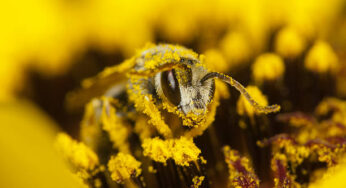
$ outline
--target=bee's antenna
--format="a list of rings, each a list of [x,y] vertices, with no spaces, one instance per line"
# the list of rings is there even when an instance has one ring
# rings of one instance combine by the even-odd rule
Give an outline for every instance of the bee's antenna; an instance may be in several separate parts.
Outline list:
[[[201,79],[201,83],[209,79],[216,78],[217,78],[229,84],[238,90],[246,99],[257,111],[265,113],[269,113],[276,112],[280,110],[280,106],[275,104],[276,105],[266,106],[262,106],[257,103],[250,95],[244,87],[239,82],[235,80],[231,77],[220,73],[215,72],[211,72],[207,74]]]

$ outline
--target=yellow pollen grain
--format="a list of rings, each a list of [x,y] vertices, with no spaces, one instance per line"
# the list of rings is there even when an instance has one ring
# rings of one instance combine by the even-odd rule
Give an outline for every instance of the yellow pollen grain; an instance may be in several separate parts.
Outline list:
[[[119,153],[115,156],[111,156],[111,157],[108,163],[108,170],[110,171],[112,180],[116,181],[118,183],[123,183],[125,179],[129,179],[132,177],[138,177],[141,173],[142,170],[140,169],[141,163],[135,159],[132,155],[121,153]]]
[[[74,167],[83,169],[88,170],[94,170],[99,163],[99,160],[96,154],[89,148],[84,144],[76,141],[74,140],[68,135],[64,133],[59,133],[57,136],[55,145],[57,149],[62,155],[65,159],[67,161],[73,165]]]
[[[177,164],[183,166],[189,166],[189,163],[193,161],[197,161],[198,159],[198,157],[201,152],[201,151],[194,143],[192,139],[193,138],[189,139],[185,137],[180,137],[180,139],[176,139],[170,140],[170,142],[169,144],[172,155],[172,157]]]
[[[184,166],[189,166],[190,162],[197,161],[201,152],[199,148],[195,145],[192,139],[181,136],[179,139],[171,139],[163,140],[158,138],[158,137],[150,139],[145,139],[142,144],[143,152],[144,156],[148,156],[153,160],[158,162],[165,163],[170,158],[174,160],[177,165]]]
[[[149,166],[148,169],[149,172],[152,173],[157,173],[157,171],[153,166]]]
[[[149,138],[144,140],[142,144],[143,151],[143,155],[146,156],[150,157],[152,160],[163,163],[167,163],[166,162],[171,156],[170,148],[167,147],[167,142],[158,138],[159,137],[154,137],[156,138]]]
[[[203,180],[206,178],[203,176],[195,176],[192,180],[193,183],[192,188],[197,188],[201,186],[203,182]]]

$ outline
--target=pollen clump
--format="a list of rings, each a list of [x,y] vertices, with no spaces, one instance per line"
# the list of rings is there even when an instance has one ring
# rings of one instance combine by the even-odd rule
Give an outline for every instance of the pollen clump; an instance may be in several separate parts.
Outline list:
[[[163,109],[166,110],[171,113],[175,114],[182,119],[182,125],[184,126],[196,128],[203,126],[206,124],[206,113],[202,110],[200,110],[200,111],[202,115],[198,115],[192,112],[185,114],[179,110],[178,109],[177,107],[172,105],[169,103],[164,101],[162,104],[161,103]]]
[[[256,114],[258,114],[258,113],[245,98],[242,94],[238,99],[237,104],[237,113],[240,115],[248,115],[246,116],[252,117]],[[258,87],[254,86],[247,86],[246,88],[249,94],[253,97],[255,101],[257,101],[259,105],[266,106],[268,105],[268,102],[266,96],[262,94]]]
[[[289,27],[285,27],[284,29],[280,30],[276,38],[275,45],[275,51],[282,56],[286,58],[295,58],[302,54],[303,50],[305,49],[306,43],[304,38],[293,28]]]
[[[111,156],[111,158],[108,163],[108,168],[111,174],[111,178],[118,183],[124,183],[124,179],[125,180],[132,178],[137,177],[141,174],[141,163],[136,160],[132,155],[121,153],[119,153],[115,156]]]
[[[279,79],[284,74],[285,70],[285,66],[283,61],[281,57],[275,54],[270,53],[266,53],[261,55],[260,55],[252,66],[252,73],[254,78],[256,82],[261,83],[264,81],[273,81]]]
[[[167,141],[165,141],[157,137],[153,138],[149,138],[144,140],[142,144],[143,152],[144,156],[148,156],[149,157],[155,161],[163,163],[167,163],[166,162],[171,156],[171,152],[169,147],[168,149],[168,146]]]
[[[189,166],[189,163],[193,161],[197,161],[198,158],[201,151],[194,143],[192,138],[190,139],[189,139],[185,137],[180,137],[180,139],[173,139],[169,141],[169,146],[172,156],[172,157],[177,164],[183,166]]]
[[[175,163],[181,166],[190,166],[189,162],[197,161],[201,152],[199,148],[194,144],[192,138],[190,139],[185,137],[181,137],[178,139],[174,139],[162,140],[156,137],[151,139],[145,139],[142,144],[143,152],[144,156],[148,156],[155,161],[163,163],[166,163],[167,160],[171,158],[175,161]]]
[[[331,46],[327,43],[323,41],[317,41],[309,51],[306,58],[305,59],[305,63],[304,61],[305,68],[313,72],[321,74],[328,73],[334,73],[338,70],[339,66],[338,62],[338,58]]]
[[[97,155],[89,148],[84,144],[76,141],[71,138],[71,137],[64,133],[58,133],[55,145],[59,152],[62,154],[66,161],[68,161],[73,166],[77,168],[77,169],[94,170],[99,163],[99,160]]]
[[[193,184],[192,188],[197,188],[201,186],[203,182],[203,180],[206,178],[203,176],[195,176],[192,180]]]

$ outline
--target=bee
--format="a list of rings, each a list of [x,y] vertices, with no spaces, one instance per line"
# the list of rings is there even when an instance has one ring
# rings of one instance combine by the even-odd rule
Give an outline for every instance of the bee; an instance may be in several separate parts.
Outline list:
[[[277,112],[281,107],[277,105],[267,106],[261,106],[253,99],[242,85],[231,77],[221,73],[209,71],[206,67],[202,57],[191,50],[178,45],[162,44],[156,45],[150,44],[140,51],[133,57],[116,66],[107,68],[96,76],[88,79],[82,82],[82,88],[68,95],[67,100],[71,107],[83,104],[94,97],[104,96],[117,99],[125,105],[131,105],[135,108],[123,110],[123,115],[130,111],[140,115],[147,115],[150,124],[154,125],[158,132],[165,137],[172,137],[173,134],[163,114],[172,114],[180,120],[182,125],[198,129],[205,129],[213,120],[215,113],[215,109],[217,105],[212,105],[218,101],[216,94],[217,88],[216,80],[220,80],[228,84],[236,89],[243,95],[256,111],[266,113]],[[101,101],[94,105],[99,107],[104,105]],[[125,99],[120,97],[125,95]]]

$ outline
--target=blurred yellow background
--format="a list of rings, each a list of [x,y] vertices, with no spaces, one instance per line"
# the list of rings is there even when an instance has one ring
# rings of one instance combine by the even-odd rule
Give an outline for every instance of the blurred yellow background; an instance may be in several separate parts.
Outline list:
[[[148,0],[139,1],[129,0],[102,0],[98,1],[82,0],[69,1],[63,0],[32,0],[30,1],[14,1],[3,2],[0,13],[1,19],[0,42],[0,89],[0,99],[3,101],[13,97],[13,92],[21,88],[25,79],[25,72],[29,67],[49,76],[61,74],[69,68],[73,56],[84,52],[87,46],[94,46],[105,51],[119,50],[126,57],[131,56],[135,50],[148,42],[156,42],[158,38],[163,42],[183,43],[187,44],[198,38],[198,50],[203,52],[210,48],[228,46],[223,51],[225,56],[234,56],[235,62],[243,56],[258,54],[265,49],[271,31],[281,27],[290,27],[304,40],[311,38],[333,39],[334,46],[344,48],[345,42],[345,2],[341,0],[332,0],[328,1],[318,0],[285,0],[281,1],[267,0],[256,0],[240,1],[234,0],[170,1]],[[224,40],[217,38],[224,32],[228,33]],[[333,38],[337,35],[337,39]]]
[[[213,68],[220,71],[227,71],[245,62],[251,61],[260,54],[267,51],[269,43],[274,43],[274,51],[284,58],[293,58],[303,53],[310,41],[320,40],[327,41],[337,55],[344,71],[346,56],[346,3],[342,0],[249,0],[245,1],[231,0],[181,0],[171,1],[149,0],[100,0],[96,1],[86,0],[34,0],[3,1],[0,7],[0,118],[1,122],[0,131],[0,187],[74,187],[78,185],[73,176],[67,173],[62,162],[55,156],[50,144],[59,127],[34,103],[25,97],[29,81],[29,72],[35,72],[46,79],[65,74],[73,66],[75,57],[82,56],[90,46],[102,52],[117,52],[124,58],[114,59],[114,64],[134,54],[135,50],[143,46],[148,42],[165,42],[182,44],[194,48],[197,52],[207,54]],[[338,90],[341,96],[346,96],[344,84],[346,80],[344,75],[340,75],[339,81],[341,84]],[[275,39],[271,38],[273,32],[279,33]],[[216,62],[225,62],[218,66]]]

